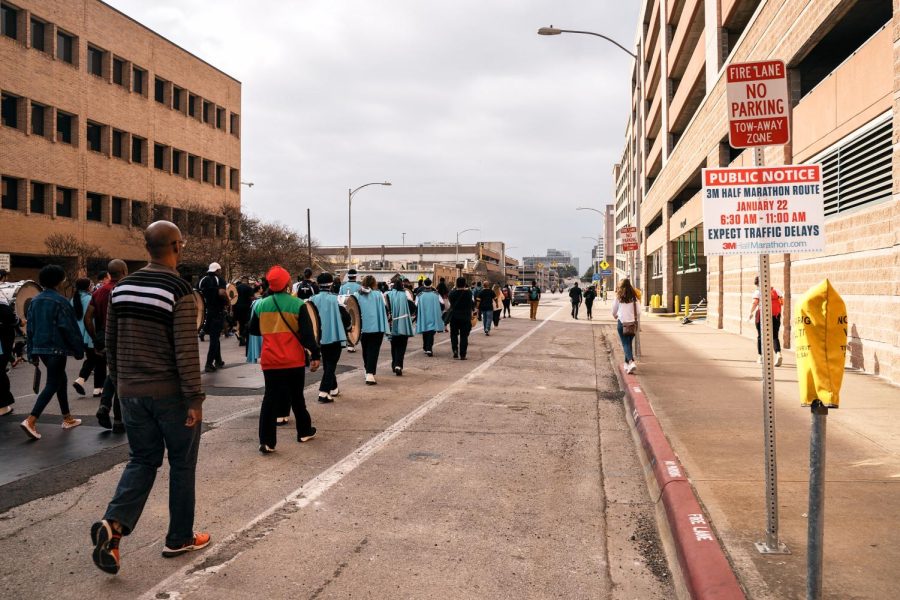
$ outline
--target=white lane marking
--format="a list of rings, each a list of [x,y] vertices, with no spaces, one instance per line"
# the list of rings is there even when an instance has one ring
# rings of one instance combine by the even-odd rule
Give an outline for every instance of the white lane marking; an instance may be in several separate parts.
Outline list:
[[[484,372],[550,321],[564,307],[560,307],[537,325],[506,346],[484,362],[352,452],[344,458],[292,492],[285,498],[258,515],[240,529],[232,533],[219,543],[219,547],[226,547],[260,522],[288,505],[292,505],[301,510],[316,500],[337,483],[407,429],[414,423]],[[202,556],[174,573],[140,596],[140,600],[155,600],[161,594],[170,599],[177,599],[200,588],[206,578],[224,568],[241,556],[244,551],[236,551],[233,556],[221,563],[187,574],[200,566],[204,560]]]

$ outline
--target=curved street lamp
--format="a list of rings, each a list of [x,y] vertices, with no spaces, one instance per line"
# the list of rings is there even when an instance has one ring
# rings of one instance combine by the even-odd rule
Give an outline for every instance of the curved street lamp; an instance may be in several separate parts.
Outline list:
[[[459,236],[463,233],[474,231],[481,231],[480,229],[474,228],[468,228],[470,229],[465,229],[456,233],[456,259],[455,264],[459,264]]]
[[[637,59],[637,55],[628,50],[622,45],[616,41],[602,34],[588,31],[571,30],[555,28],[551,25],[550,27],[540,27],[537,33],[544,36],[559,35],[562,33],[569,33],[590,35],[599,37],[613,44],[633,58]]]
[[[358,191],[368,186],[373,185],[392,186],[391,182],[386,181],[384,182],[370,182],[353,189],[348,189],[348,246],[347,259],[348,271],[352,266],[352,198]]]

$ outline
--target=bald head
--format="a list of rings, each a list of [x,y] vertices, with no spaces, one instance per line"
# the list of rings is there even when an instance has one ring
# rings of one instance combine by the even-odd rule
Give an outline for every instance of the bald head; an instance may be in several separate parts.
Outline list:
[[[128,274],[127,264],[122,259],[113,259],[108,264],[107,270],[112,280],[117,281]]]
[[[180,250],[180,242],[182,242],[181,232],[175,224],[169,221],[162,220],[151,223],[144,232],[146,247],[152,259],[170,259],[177,256]]]

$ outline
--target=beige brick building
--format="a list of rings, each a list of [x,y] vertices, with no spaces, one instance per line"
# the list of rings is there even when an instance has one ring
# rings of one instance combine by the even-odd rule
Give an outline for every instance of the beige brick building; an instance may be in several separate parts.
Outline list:
[[[652,294],[660,294],[665,307],[673,308],[675,295],[709,301],[708,325],[755,337],[755,326],[747,321],[757,268],[756,256],[704,257],[700,169],[721,166],[750,166],[753,153],[729,147],[724,66],[731,62],[777,59],[786,62],[792,99],[792,143],[765,150],[765,164],[822,163],[825,177],[826,252],[772,255],[772,281],[787,296],[781,340],[790,345],[791,305],[811,286],[827,276],[847,302],[850,321],[849,366],[900,381],[900,248],[897,241],[900,228],[900,120],[895,116],[900,98],[900,1],[880,0],[644,0],[635,47],[638,57],[633,70],[633,100],[621,167],[613,173],[617,202],[617,226],[639,225],[642,250],[631,257],[617,248],[616,264],[620,276],[636,270],[646,303]]]
[[[0,9],[0,91],[2,95],[2,123],[0,127],[0,175],[2,179],[2,204],[0,210],[0,253],[12,254],[12,279],[31,277],[47,260],[46,238],[52,234],[74,235],[79,242],[99,246],[105,255],[140,262],[144,257],[140,228],[154,219],[167,218],[179,224],[193,244],[205,239],[237,235],[239,228],[241,145],[240,141],[241,83],[99,0],[1,0]]]

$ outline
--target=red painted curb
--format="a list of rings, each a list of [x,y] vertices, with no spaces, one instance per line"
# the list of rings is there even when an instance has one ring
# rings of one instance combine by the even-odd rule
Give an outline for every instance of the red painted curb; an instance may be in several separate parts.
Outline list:
[[[633,418],[643,448],[661,492],[661,498],[675,545],[684,581],[692,598],[696,600],[742,600],[746,597],[705,514],[681,464],[664,434],[650,403],[635,376],[626,374],[620,365],[620,375],[624,383],[626,404]]]

